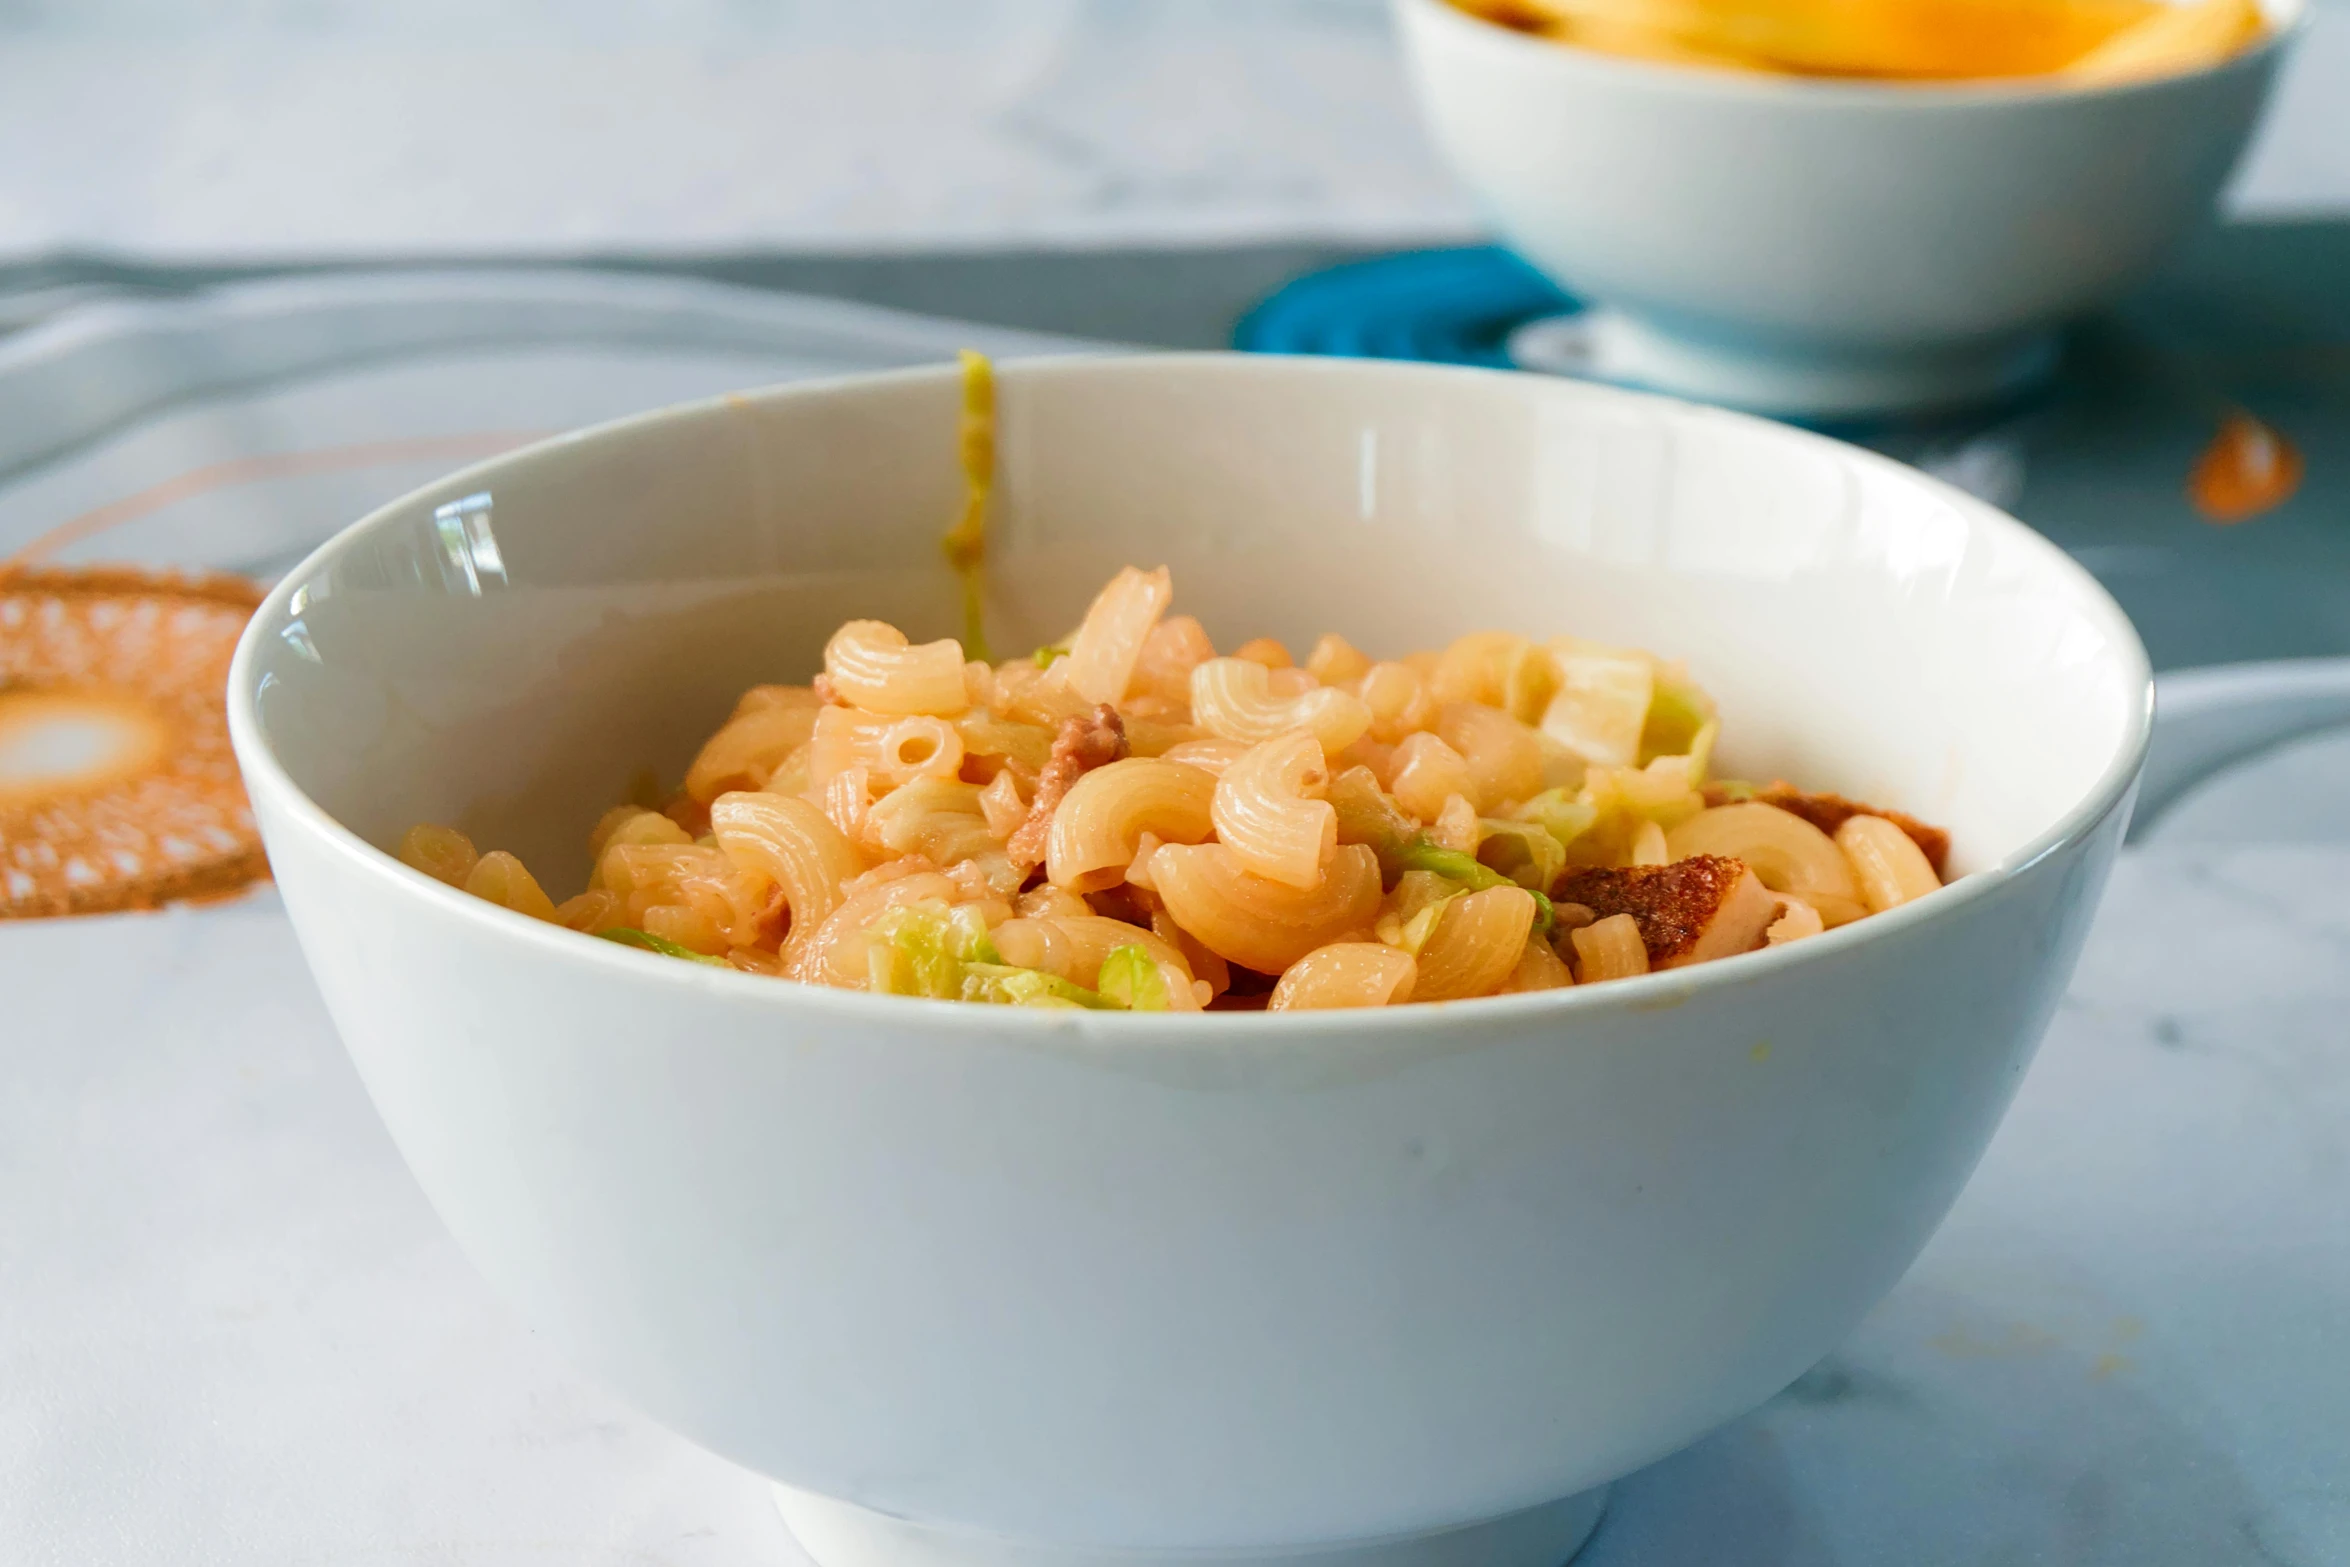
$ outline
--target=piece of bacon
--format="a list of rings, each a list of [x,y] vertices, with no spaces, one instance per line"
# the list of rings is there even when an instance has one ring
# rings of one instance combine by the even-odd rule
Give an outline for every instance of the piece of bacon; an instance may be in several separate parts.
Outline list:
[[[1044,861],[1052,818],[1062,799],[1085,772],[1126,756],[1130,750],[1122,721],[1115,707],[1106,703],[1097,705],[1090,715],[1074,716],[1063,720],[1039,779],[1027,817],[1006,842],[1006,855],[1016,864],[1033,866]]]
[[[1846,799],[1832,793],[1807,793],[1781,780],[1747,796],[1737,796],[1719,783],[1705,785],[1703,796],[1708,807],[1732,802],[1741,797],[1777,807],[1801,818],[1832,837],[1843,822],[1855,815],[1874,815],[1893,822],[1920,848],[1937,876],[1945,879],[1950,843],[1949,833],[1902,813]]]
[[[1744,861],[1702,854],[1666,865],[1573,871],[1558,884],[1553,895],[1559,904],[1580,904],[1601,919],[1621,913],[1634,917],[1654,969],[1678,967],[1748,951],[1760,945],[1778,910],[1777,901]]]

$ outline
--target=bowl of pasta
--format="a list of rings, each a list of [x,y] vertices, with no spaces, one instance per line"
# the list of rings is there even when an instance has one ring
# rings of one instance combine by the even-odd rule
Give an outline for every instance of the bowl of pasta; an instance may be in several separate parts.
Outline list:
[[[351,1057],[416,1179],[492,1286],[577,1363],[683,1434],[769,1478],[798,1538],[821,1563],[1557,1564],[1595,1526],[1609,1482],[1757,1405],[1835,1345],[1925,1244],[1985,1147],[2061,993],[2122,830],[2147,741],[2149,671],[2127,619],[2086,574],[2022,525],[1910,469],[1811,434],[1603,387],[1430,367],[1209,355],[970,365],[747,393],[571,435],[451,476],[358,522],[284,579],[246,631],[231,676],[232,735],[287,909]]]

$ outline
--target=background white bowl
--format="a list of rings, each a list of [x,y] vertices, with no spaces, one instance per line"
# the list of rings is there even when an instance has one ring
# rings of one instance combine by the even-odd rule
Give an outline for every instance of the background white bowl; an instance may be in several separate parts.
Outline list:
[[[507,914],[408,871],[378,849],[416,819],[453,820],[564,878],[584,871],[584,830],[645,762],[674,772],[748,682],[805,676],[839,619],[875,614],[925,636],[952,630],[955,598],[935,542],[957,505],[954,374],[929,371],[731,397],[572,436],[455,476],[361,522],[288,577],[249,628],[231,679],[232,729],[290,915],[368,1089],[425,1191],[482,1270],[546,1336],[676,1429],[785,1483],[794,1524],[826,1563],[1251,1561],[1557,1563],[1592,1521],[1591,1490],[1759,1403],[1829,1349],[1916,1255],[1980,1155],[2060,994],[2116,843],[2147,740],[2144,653],[2111,599],[2046,541],[1955,491],[1865,452],[1739,417],[1571,383],[1397,365],[1209,356],[1006,366],[992,600],[1003,647],[1056,635],[1118,563],[1164,561],[1217,638],[1335,630],[1390,651],[1489,625],[1592,634],[1685,654],[1728,713],[1727,766],[1894,802],[1952,825],[1964,881],[1917,904],[1785,950],[1599,988],[1376,1014],[1174,1017],[1032,1014],[814,990],[633,953]]]
[[[2300,0],[2277,0],[2271,37],[2216,68],[2120,87],[2072,91],[2021,85],[1884,86],[1667,67],[1556,45],[1467,16],[1442,0],[1394,0],[1412,81],[1435,142],[1511,243],[1566,288],[1606,308],[1590,329],[1597,372],[1708,400],[1777,413],[1839,415],[1968,403],[2029,380],[2053,363],[2053,327],[2126,289],[2208,214],[2255,127],[2280,59],[2303,29]]]

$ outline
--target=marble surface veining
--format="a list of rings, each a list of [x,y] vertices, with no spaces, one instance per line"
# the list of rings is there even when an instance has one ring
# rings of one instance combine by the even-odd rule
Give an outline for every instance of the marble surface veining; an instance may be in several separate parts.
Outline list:
[[[1425,243],[1472,233],[1475,214],[1434,158],[1409,106],[1381,0],[875,0],[871,4],[470,0],[19,0],[0,8],[0,142],[19,152],[0,164],[0,258],[74,249],[186,260],[603,252],[856,251],[1015,245],[1213,244],[1299,238]],[[2350,0],[2312,0],[2316,21],[2230,204],[2249,215],[2350,210]]]

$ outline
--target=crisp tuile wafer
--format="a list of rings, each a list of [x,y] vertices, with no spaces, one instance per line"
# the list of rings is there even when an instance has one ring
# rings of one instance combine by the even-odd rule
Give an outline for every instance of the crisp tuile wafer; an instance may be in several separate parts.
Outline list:
[[[13,754],[36,758],[0,783],[0,918],[100,913],[231,895],[269,873],[229,743],[225,707],[226,671],[238,637],[264,593],[257,583],[224,574],[157,571],[127,566],[33,567],[0,563],[0,728],[12,722],[21,741],[40,726],[77,726],[80,736],[116,736],[116,750],[43,768],[30,740]]]

